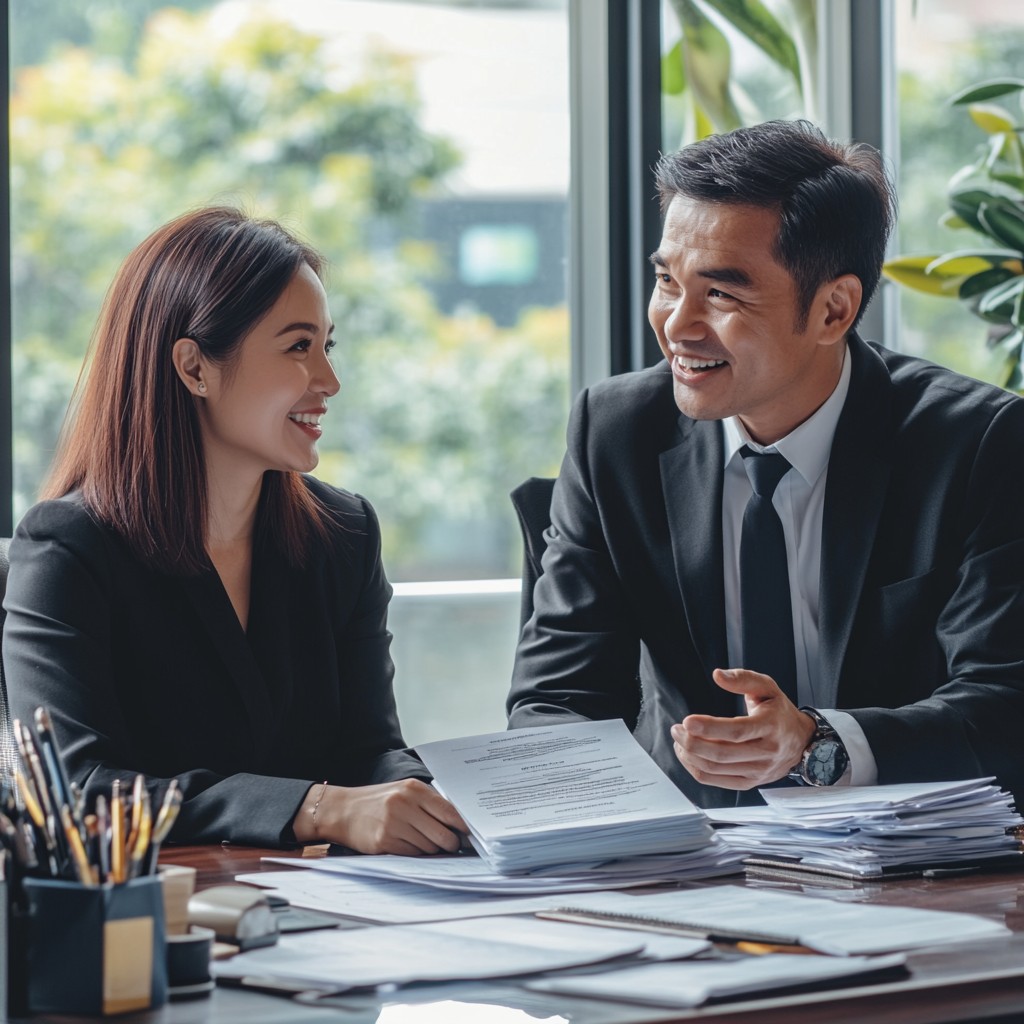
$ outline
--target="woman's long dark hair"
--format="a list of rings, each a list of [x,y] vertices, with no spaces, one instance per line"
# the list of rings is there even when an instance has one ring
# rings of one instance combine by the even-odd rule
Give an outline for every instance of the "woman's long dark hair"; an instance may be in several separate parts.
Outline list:
[[[158,229],[128,256],[108,291],[41,498],[56,498],[78,489],[94,515],[117,531],[147,565],[175,574],[195,574],[210,565],[205,548],[207,513],[206,473],[196,401],[181,381],[171,359],[175,341],[191,337],[206,358],[229,368],[242,340],[270,310],[304,262],[319,276],[323,262],[319,254],[272,221],[253,219],[235,208],[213,207],[189,213]],[[324,535],[323,511],[296,472],[266,472],[260,502],[260,528],[276,540],[292,564],[303,564],[315,537]]]

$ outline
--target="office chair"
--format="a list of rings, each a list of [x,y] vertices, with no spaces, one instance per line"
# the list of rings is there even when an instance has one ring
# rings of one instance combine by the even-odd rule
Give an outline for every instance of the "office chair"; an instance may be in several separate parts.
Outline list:
[[[3,670],[2,660],[0,660],[0,779],[13,777],[16,762],[13,736],[11,728],[6,685]],[[1,638],[5,614],[2,603],[5,595],[9,565],[8,554],[9,538],[0,538],[0,636]]]
[[[533,614],[533,597],[534,585],[542,572],[541,559],[546,547],[546,541],[543,534],[550,524],[550,508],[555,479],[531,477],[511,491],[510,497],[519,521],[523,539],[524,552],[522,574],[521,611],[520,630]]]

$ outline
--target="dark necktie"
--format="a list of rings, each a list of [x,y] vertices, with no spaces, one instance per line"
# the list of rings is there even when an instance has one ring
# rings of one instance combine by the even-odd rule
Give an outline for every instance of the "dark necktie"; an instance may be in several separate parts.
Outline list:
[[[770,675],[790,700],[797,704],[797,683],[793,620],[786,547],[782,524],[772,504],[772,497],[779,482],[791,467],[787,460],[779,453],[759,453],[746,446],[740,450],[753,491],[743,515],[740,551],[740,587],[742,662],[744,668]]]

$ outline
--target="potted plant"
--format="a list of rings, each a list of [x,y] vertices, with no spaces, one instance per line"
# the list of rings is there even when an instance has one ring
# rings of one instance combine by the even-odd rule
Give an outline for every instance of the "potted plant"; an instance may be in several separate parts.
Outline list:
[[[988,81],[963,90],[950,99],[952,105],[965,106],[976,125],[989,136],[979,159],[957,171],[949,183],[949,210],[940,220],[946,226],[979,234],[984,241],[942,254],[904,255],[885,262],[883,274],[906,287],[938,296],[958,298],[990,326],[986,342],[1003,356],[1000,385],[1018,391],[1023,388],[1022,353],[1024,346],[1024,146],[1020,137],[1024,126],[1006,107],[990,102],[1003,96],[1024,99],[1024,80],[1007,78]]]

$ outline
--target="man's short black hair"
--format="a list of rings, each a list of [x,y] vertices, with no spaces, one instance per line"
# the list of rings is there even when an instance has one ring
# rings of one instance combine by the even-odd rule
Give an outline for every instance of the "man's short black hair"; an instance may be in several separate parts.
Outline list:
[[[896,214],[895,192],[877,151],[864,144],[844,145],[829,139],[811,122],[778,120],[711,136],[662,157],[656,167],[656,179],[663,213],[677,195],[707,203],[746,204],[778,211],[780,225],[772,254],[794,279],[797,289],[797,330],[804,330],[813,299],[821,285],[849,272],[860,278],[864,294],[853,326],[859,321],[878,284],[888,239]]]

